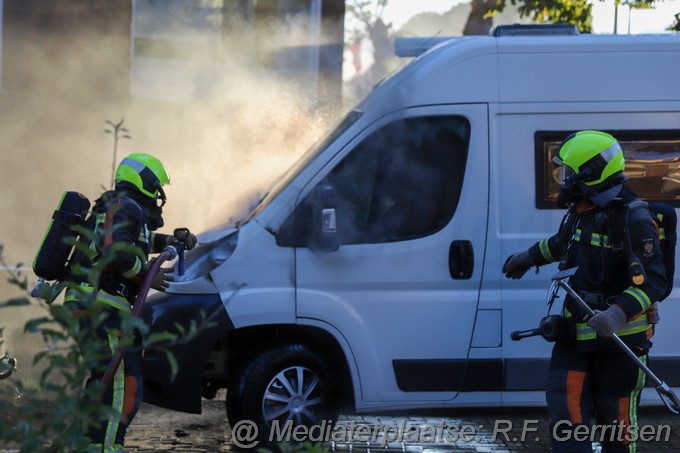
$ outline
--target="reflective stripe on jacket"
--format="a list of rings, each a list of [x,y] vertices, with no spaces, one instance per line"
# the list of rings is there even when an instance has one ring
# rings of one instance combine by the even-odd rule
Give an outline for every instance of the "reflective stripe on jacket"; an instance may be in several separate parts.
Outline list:
[[[103,290],[96,291],[95,300],[98,303],[126,312],[131,312],[131,303],[124,297],[110,294]],[[77,302],[81,303],[91,299],[96,290],[90,285],[86,283],[82,283],[75,288],[70,289],[66,292],[64,302]]]

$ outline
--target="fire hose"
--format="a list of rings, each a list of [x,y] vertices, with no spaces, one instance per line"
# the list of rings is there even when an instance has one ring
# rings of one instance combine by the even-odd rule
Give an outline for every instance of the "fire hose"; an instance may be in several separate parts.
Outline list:
[[[179,256],[178,269],[178,275],[184,274],[184,249],[183,244],[177,243],[166,246],[153,263],[150,268],[145,279],[142,284],[134,302],[131,314],[132,317],[138,318],[144,307],[149,290],[150,290],[153,279],[160,269],[164,262],[172,260]],[[118,369],[126,351],[125,342],[126,338],[124,334],[119,341],[119,345],[102,378],[102,382],[106,385],[109,385]]]

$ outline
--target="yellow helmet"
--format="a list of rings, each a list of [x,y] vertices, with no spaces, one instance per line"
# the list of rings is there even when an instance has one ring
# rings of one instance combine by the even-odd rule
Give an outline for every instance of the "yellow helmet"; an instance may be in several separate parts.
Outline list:
[[[171,182],[168,174],[161,162],[156,158],[148,154],[142,153],[132,153],[123,159],[117,168],[115,175],[115,183],[125,182],[130,183],[145,195],[154,199],[159,198],[165,201],[165,195],[162,186]]]
[[[591,188],[598,186],[602,183],[621,179],[625,164],[624,154],[618,141],[611,135],[604,132],[592,130],[586,130],[572,134],[563,141],[555,158],[555,162],[563,167],[562,185],[581,183]]]

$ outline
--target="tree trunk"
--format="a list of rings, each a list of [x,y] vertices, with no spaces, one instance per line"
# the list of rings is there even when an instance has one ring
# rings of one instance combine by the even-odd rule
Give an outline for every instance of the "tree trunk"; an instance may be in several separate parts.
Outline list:
[[[373,24],[368,26],[368,33],[374,48],[374,64],[379,67],[381,72],[386,73],[387,71],[387,62],[394,54],[394,50],[393,43],[389,36],[389,26],[385,24],[381,18],[377,18]]]
[[[463,31],[463,35],[489,35],[492,25],[492,18],[484,18],[485,15],[496,2],[493,0],[472,0],[471,5],[471,11]]]

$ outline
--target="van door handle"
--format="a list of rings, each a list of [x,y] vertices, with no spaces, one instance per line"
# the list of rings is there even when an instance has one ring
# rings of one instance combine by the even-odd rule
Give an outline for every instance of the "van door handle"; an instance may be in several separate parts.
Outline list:
[[[470,279],[473,273],[474,267],[474,253],[472,243],[468,240],[456,240],[451,243],[449,254],[449,268],[452,279],[460,280],[465,279]]]

